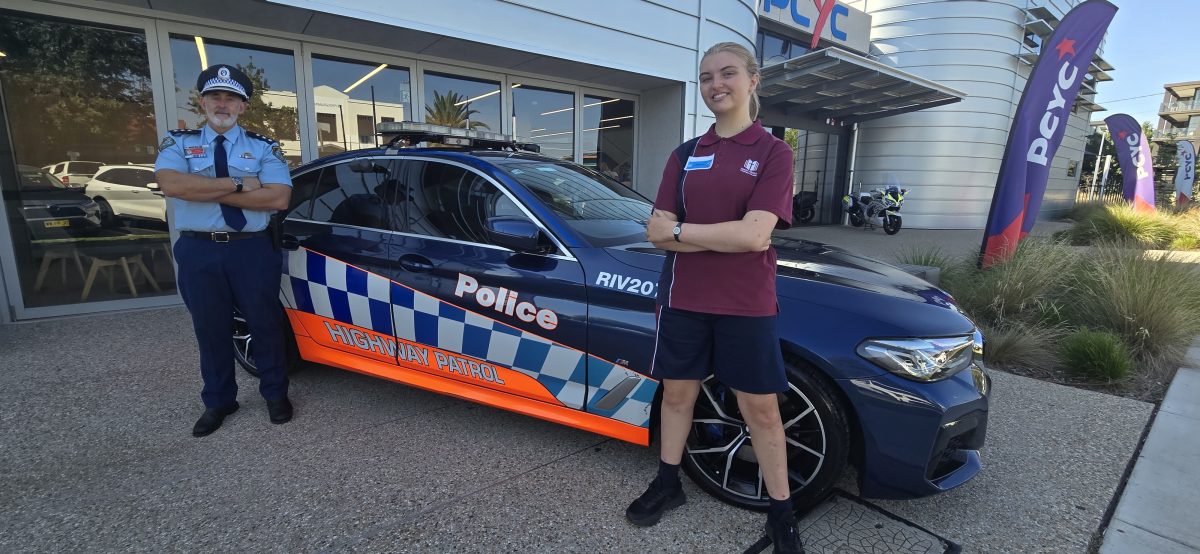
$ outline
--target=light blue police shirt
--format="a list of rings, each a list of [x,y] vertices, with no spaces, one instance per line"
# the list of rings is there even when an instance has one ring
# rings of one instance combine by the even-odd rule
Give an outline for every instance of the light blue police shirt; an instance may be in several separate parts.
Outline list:
[[[247,131],[236,125],[224,133],[229,176],[256,177],[264,184],[283,184],[292,186],[288,167],[278,143],[272,139]],[[169,169],[182,173],[215,178],[214,141],[218,133],[206,124],[202,129],[182,129],[170,131],[160,145],[154,171]],[[180,231],[235,231],[225,223],[219,203],[182,200],[178,198],[169,198],[174,225]],[[267,227],[271,212],[243,209],[247,222],[242,232],[260,231]]]

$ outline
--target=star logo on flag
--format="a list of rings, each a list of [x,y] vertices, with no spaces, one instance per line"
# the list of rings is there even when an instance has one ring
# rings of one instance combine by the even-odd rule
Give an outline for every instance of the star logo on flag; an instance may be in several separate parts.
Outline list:
[[[1123,140],[1126,137],[1128,133],[1124,131],[1120,131],[1119,133],[1118,131],[1118,137]]]
[[[1075,44],[1076,41],[1072,39],[1062,39],[1055,48],[1058,53],[1058,59],[1060,60],[1069,52],[1072,56],[1076,55]]]

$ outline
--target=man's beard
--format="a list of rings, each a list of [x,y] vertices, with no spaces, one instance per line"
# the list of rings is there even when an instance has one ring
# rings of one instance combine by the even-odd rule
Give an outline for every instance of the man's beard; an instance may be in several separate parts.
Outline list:
[[[237,123],[238,115],[234,114],[218,114],[212,111],[206,111],[206,117],[208,122],[214,126],[219,127],[232,127]]]

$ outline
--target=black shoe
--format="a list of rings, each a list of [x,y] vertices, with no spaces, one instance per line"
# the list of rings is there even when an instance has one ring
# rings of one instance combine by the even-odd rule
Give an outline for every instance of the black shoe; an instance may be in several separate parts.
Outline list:
[[[661,486],[656,479],[651,484],[647,490],[627,508],[626,513],[627,519],[636,526],[646,527],[655,525],[666,511],[683,505],[687,500],[681,486],[668,488]]]
[[[198,437],[206,436],[217,430],[222,424],[225,418],[238,410],[239,404],[235,401],[230,405],[221,409],[207,409],[196,422],[192,431],[193,436]]]
[[[774,552],[781,554],[804,554],[804,550],[793,518],[789,521],[785,523],[772,524],[769,520],[766,526],[766,533],[771,542],[774,546]]]
[[[268,400],[267,404],[271,423],[276,424],[284,424],[291,420],[293,416],[293,407],[288,397],[285,396],[276,400]]]

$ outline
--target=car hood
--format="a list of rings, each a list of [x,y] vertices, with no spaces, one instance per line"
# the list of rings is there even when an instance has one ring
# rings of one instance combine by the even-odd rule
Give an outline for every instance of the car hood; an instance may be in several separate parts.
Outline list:
[[[23,206],[31,207],[53,205],[65,206],[70,205],[85,205],[92,202],[92,199],[81,192],[73,190],[57,189],[51,190],[25,190],[20,193]]]
[[[927,282],[895,266],[849,252],[839,247],[811,241],[795,239],[773,238],[772,243],[777,252],[778,294],[782,297],[800,298],[802,293],[793,281],[799,280],[855,289],[859,291],[884,295],[895,298],[939,306],[957,311],[952,299],[948,294]],[[655,248],[649,243],[636,243],[606,249],[611,256],[625,264],[647,270],[661,271],[664,252]]]

